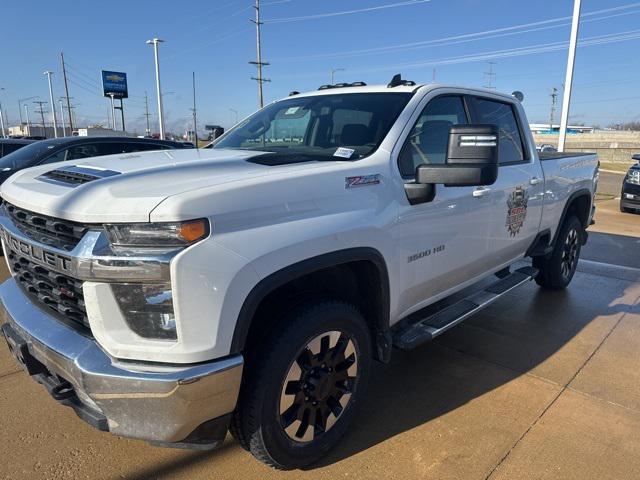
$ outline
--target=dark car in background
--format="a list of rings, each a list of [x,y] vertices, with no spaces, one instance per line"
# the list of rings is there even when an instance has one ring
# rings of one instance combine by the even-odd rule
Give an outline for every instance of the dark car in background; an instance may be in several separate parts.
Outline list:
[[[118,137],[63,137],[65,138],[52,139],[33,142],[14,152],[0,159],[0,184],[17,171],[34,166],[71,160],[79,160],[85,158],[114,154],[159,150],[194,148],[179,142],[142,138]]]
[[[620,211],[628,213],[640,213],[640,154],[636,154],[632,158],[639,162],[631,167],[628,171],[623,182],[620,204]]]
[[[20,139],[5,138],[0,140],[0,158],[1,158],[13,152],[34,142],[34,140]]]

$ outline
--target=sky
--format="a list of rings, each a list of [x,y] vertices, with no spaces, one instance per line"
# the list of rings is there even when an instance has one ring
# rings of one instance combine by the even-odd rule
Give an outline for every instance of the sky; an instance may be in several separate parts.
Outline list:
[[[148,95],[152,131],[158,131],[153,50],[145,41],[156,36],[164,40],[159,52],[166,127],[170,132],[184,132],[192,120],[192,71],[196,74],[198,124],[201,132],[205,124],[227,126],[258,109],[256,68],[248,63],[256,57],[255,25],[248,20],[255,15],[253,0],[193,0],[185,3],[165,0],[112,0],[105,2],[69,0],[35,0],[28,2],[2,2],[3,45],[0,56],[0,99],[11,126],[19,122],[18,99],[39,96],[28,101],[31,122],[36,119],[34,100],[50,100],[45,70],[52,70],[55,103],[64,93],[60,57],[64,51],[69,81],[69,91],[79,123],[107,124],[108,102],[100,90],[100,69],[127,72],[130,98],[124,101],[127,130],[142,133],[145,127],[145,91]],[[490,85],[503,92],[522,91],[529,122],[549,122],[553,87],[559,90],[556,124],[559,120],[573,0],[262,0],[262,33],[264,76],[272,81],[264,84],[265,102],[275,101],[293,91],[314,90],[330,81],[332,68],[337,82],[363,81],[369,84],[386,84],[396,72],[419,83],[436,82],[476,87]],[[640,3],[627,0],[583,0],[570,122],[601,125],[640,120]]]

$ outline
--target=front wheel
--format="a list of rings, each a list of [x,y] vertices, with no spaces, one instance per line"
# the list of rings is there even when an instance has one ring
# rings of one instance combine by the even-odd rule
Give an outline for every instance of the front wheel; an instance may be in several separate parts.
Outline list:
[[[570,216],[560,228],[555,245],[550,257],[546,258],[542,257],[535,257],[532,265],[540,270],[535,280],[542,287],[552,289],[565,289],[571,281],[576,271],[584,235],[583,225],[576,216]]]
[[[327,300],[306,305],[296,310],[276,326],[276,331],[263,340],[263,348],[246,364],[246,375],[232,427],[232,433],[256,458],[273,467],[281,469],[300,468],[315,462],[338,442],[347,429],[367,383],[371,356],[371,338],[366,322],[354,306],[338,301]]]

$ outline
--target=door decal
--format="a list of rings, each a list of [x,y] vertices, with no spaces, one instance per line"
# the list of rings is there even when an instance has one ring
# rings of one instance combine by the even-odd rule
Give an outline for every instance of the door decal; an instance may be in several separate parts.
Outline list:
[[[507,197],[507,205],[506,226],[511,237],[515,237],[520,231],[524,223],[526,218],[528,198],[528,193],[523,187],[519,186]]]

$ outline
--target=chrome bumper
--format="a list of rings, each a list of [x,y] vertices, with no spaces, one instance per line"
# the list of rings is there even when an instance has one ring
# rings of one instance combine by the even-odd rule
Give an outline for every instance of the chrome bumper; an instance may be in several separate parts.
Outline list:
[[[161,443],[189,443],[190,435],[205,423],[234,411],[239,392],[243,366],[243,356],[237,355],[206,363],[187,366],[174,366],[118,362],[106,354],[94,340],[65,325],[32,303],[13,280],[9,279],[0,286],[1,315],[11,328],[23,340],[28,353],[46,368],[45,375],[58,381],[66,380],[72,386],[79,405],[96,417],[106,419],[106,428],[114,434]],[[37,374],[40,381],[44,374]]]

